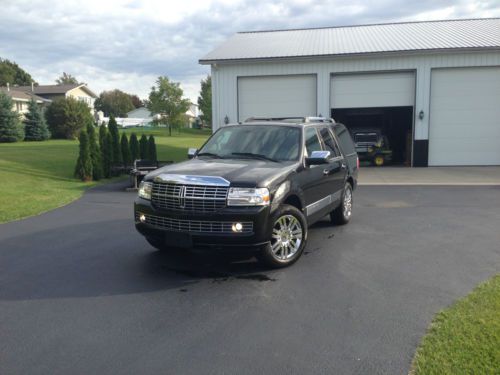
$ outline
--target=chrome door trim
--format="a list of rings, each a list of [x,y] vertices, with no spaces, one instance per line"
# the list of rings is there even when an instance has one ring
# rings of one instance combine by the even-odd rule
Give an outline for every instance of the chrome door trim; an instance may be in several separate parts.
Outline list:
[[[310,216],[318,212],[324,208],[331,204],[337,200],[340,199],[341,193],[341,191],[338,191],[310,204],[310,205],[306,206],[306,216]]]

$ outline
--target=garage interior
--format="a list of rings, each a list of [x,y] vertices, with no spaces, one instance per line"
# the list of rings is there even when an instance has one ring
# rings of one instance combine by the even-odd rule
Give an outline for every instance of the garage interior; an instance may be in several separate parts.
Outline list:
[[[410,71],[376,72],[378,73],[364,72],[353,74],[332,74],[330,85],[330,115],[338,122],[342,123],[351,130],[380,130],[381,134],[387,138],[390,147],[382,149],[392,151],[392,160],[388,162],[384,161],[383,165],[412,166],[413,121],[414,115],[415,89],[415,71]],[[372,160],[363,162],[364,165],[371,165]]]
[[[355,130],[381,129],[382,133],[387,137],[389,145],[389,149],[392,150],[392,162],[385,165],[398,165],[411,166],[412,133],[413,111],[413,107],[409,106],[401,107],[349,108],[336,108],[331,110],[331,116],[336,121],[345,124],[350,131]]]

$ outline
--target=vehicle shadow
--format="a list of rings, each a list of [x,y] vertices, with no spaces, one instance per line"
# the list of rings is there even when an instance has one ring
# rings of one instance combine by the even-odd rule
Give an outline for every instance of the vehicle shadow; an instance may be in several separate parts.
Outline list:
[[[184,291],[189,286],[204,282],[246,281],[251,282],[276,281],[272,270],[266,269],[251,256],[191,251],[177,249],[167,252],[161,252],[154,249],[134,230],[132,220],[114,220],[88,223],[60,225],[48,230],[26,233],[0,241],[0,263],[3,269],[1,277],[0,300],[18,300],[72,298],[81,298],[151,292],[173,289]]]

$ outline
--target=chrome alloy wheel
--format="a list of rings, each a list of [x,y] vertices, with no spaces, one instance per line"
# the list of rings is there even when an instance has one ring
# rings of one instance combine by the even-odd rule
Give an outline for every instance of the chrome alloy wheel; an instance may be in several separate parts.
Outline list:
[[[283,215],[277,219],[274,225],[271,240],[272,253],[275,258],[281,261],[290,259],[295,255],[300,248],[303,240],[303,229],[299,220],[294,215]]]
[[[348,220],[351,217],[352,213],[352,190],[349,185],[345,190],[344,194],[343,205],[343,212],[344,218]]]

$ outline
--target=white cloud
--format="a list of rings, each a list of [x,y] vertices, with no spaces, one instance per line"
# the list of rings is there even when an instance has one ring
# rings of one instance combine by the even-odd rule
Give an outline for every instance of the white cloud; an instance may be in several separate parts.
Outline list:
[[[234,0],[212,1],[187,0],[179,1],[145,0],[51,0],[2,0],[2,21],[0,25],[0,56],[16,61],[41,83],[52,83],[64,70],[90,85],[95,92],[117,88],[146,98],[153,83],[159,75],[166,75],[175,81],[179,81],[190,99],[196,101],[199,89],[199,81],[209,72],[209,68],[198,64],[199,59],[230,35],[238,31],[308,27],[399,21],[500,16],[500,8],[496,0],[423,0],[416,2],[397,0],[362,1],[320,0]]]

